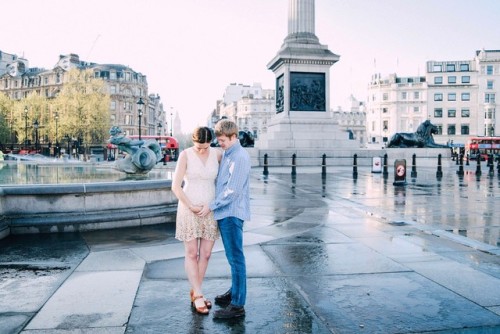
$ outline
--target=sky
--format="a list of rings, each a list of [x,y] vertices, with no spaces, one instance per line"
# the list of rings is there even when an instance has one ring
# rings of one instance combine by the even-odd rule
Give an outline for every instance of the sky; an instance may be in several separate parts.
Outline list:
[[[268,62],[276,55],[287,34],[288,0],[25,0],[21,2],[0,0],[1,15],[0,50],[26,58],[32,67],[54,68],[60,55],[74,53],[80,55],[80,60],[102,64],[123,64],[147,76],[149,94],[159,94],[165,109],[179,114],[183,132],[190,132],[196,125],[205,125],[208,117],[230,83],[248,84],[260,83],[264,89],[274,89],[274,75],[267,67]],[[330,68],[330,107],[336,110],[339,105],[346,110],[351,95],[361,101],[366,101],[368,85],[373,74],[379,73],[383,76],[393,73],[403,76],[425,75],[425,62],[431,60],[471,60],[479,49],[500,49],[500,0],[316,0],[315,32],[321,44],[327,45],[341,59]]]

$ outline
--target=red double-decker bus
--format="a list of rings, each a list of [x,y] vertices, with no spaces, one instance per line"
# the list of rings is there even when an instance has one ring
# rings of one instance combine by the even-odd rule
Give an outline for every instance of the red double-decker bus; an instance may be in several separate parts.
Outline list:
[[[470,160],[475,160],[479,157],[483,161],[488,159],[488,155],[493,155],[494,159],[498,158],[500,154],[500,137],[485,137],[478,136],[476,137],[470,137],[467,141],[465,148],[466,149],[466,153]]]

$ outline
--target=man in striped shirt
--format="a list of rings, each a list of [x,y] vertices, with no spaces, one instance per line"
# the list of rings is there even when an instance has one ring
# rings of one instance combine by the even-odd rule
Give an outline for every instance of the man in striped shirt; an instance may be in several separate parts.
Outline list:
[[[209,214],[210,210],[214,212],[214,218],[217,220],[227,259],[231,268],[232,286],[227,292],[215,298],[215,303],[226,308],[215,311],[214,318],[227,319],[245,316],[246,286],[246,266],[243,248],[243,222],[250,219],[250,207],[249,178],[251,166],[249,154],[240,144],[238,136],[239,132],[236,124],[224,118],[218,122],[214,129],[219,145],[224,151],[216,181],[216,197],[208,206],[204,206],[199,215]]]

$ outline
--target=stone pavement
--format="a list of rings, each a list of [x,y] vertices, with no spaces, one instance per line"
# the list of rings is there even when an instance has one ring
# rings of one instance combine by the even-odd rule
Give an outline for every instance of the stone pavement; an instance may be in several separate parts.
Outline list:
[[[248,292],[245,318],[231,321],[215,321],[213,315],[201,316],[190,310],[189,287],[183,268],[183,245],[174,239],[174,226],[166,225],[69,234],[11,236],[0,241],[0,333],[249,333],[500,333],[500,252],[498,248],[500,179],[497,175],[477,178],[470,172],[458,180],[454,170],[446,170],[442,180],[436,180],[434,170],[420,171],[417,179],[409,179],[406,186],[392,186],[392,175],[387,179],[362,169],[355,180],[350,168],[330,168],[325,178],[314,169],[298,168],[296,178],[285,168],[270,168],[270,175],[263,178],[261,169],[252,170],[251,192],[252,220],[246,223],[244,240],[248,271]],[[204,285],[205,295],[210,299],[229,288],[230,274],[220,240],[215,246]]]

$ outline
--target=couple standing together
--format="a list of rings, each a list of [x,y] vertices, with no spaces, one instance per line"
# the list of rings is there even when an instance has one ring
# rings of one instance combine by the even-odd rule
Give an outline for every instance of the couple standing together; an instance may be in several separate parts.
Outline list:
[[[214,318],[227,319],[245,316],[246,284],[246,267],[243,249],[243,222],[250,219],[249,177],[251,167],[249,155],[239,142],[237,124],[224,118],[216,124],[214,131],[222,151],[211,147],[212,133],[208,127],[199,127],[195,129],[192,136],[193,146],[181,152],[177,164],[172,185],[172,189],[179,201],[176,224],[176,239],[183,241],[185,249],[185,269],[191,288],[190,295],[192,307],[200,314],[208,314],[213,304],[203,296],[202,284],[215,241],[221,236],[228,262],[231,268],[232,285],[228,291],[215,297],[215,304],[225,307],[214,312]]]

